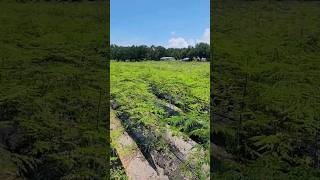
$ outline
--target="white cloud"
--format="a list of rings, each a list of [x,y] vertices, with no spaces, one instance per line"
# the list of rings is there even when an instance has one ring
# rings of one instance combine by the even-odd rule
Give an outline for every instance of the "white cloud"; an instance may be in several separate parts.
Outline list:
[[[188,45],[191,46],[195,46],[197,44],[197,40],[193,39],[189,39],[188,41]]]
[[[196,39],[192,39],[186,40],[182,37],[175,37],[171,38],[168,42],[168,48],[185,48],[189,46],[194,46],[198,43],[202,42],[205,43],[210,44],[210,28],[206,28],[201,38],[194,40]],[[175,35],[175,31],[171,32],[171,35]]]
[[[188,47],[189,44],[188,43],[185,39],[181,37],[176,37],[178,38],[171,38],[168,42],[168,47],[171,48],[184,48]]]
[[[202,37],[202,40],[201,41],[205,43],[210,44],[210,28],[206,28],[204,33]]]
[[[200,42],[210,44],[210,28],[206,28],[201,38],[202,39],[198,39],[197,38],[196,43],[202,43]]]

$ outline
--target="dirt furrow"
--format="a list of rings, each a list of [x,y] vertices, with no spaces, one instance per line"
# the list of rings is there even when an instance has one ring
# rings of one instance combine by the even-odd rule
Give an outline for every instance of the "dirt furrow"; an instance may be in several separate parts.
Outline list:
[[[140,149],[146,158],[153,167],[157,170],[160,168],[159,172],[163,170],[164,174],[170,178],[168,179],[198,179],[196,178],[188,178],[183,167],[183,162],[176,157],[169,149],[165,148],[167,144],[162,137],[161,132],[154,128],[150,127],[143,127],[145,126],[135,124],[130,118],[127,114],[123,113],[119,117],[122,123],[126,125],[128,134],[132,137],[134,141],[136,141]]]
[[[191,138],[187,137],[182,138],[181,139],[182,135],[179,137],[173,135],[171,131],[170,130],[166,132],[165,136],[164,136],[166,140],[170,145],[171,149],[175,154],[177,157],[184,161],[186,161],[187,160],[189,155],[194,153],[196,150],[197,154],[203,155],[205,154],[204,150],[200,148],[201,149],[194,150],[194,148],[198,146],[198,143],[192,140]],[[172,100],[173,98],[169,95],[159,94],[158,91],[155,86],[151,86],[151,90],[153,94],[159,98],[159,99],[163,104],[162,106],[165,107],[168,116],[175,116],[187,113],[175,105],[178,103],[176,103]],[[213,143],[211,143],[211,147],[210,147],[213,155],[215,159],[219,160],[234,161],[234,157],[231,154],[227,153],[225,149]],[[214,113],[215,114],[228,119],[234,120],[223,115]],[[204,165],[204,169],[205,169],[209,171],[209,165]],[[163,100],[167,100],[173,103],[165,102],[163,103]],[[167,129],[170,129],[169,125]]]
[[[205,164],[202,166],[204,171],[200,172],[196,172],[195,166],[197,162],[205,157],[205,151],[195,142],[180,132],[173,132],[168,124],[164,130],[166,131],[158,131],[155,127],[151,127],[147,128],[140,125],[138,126],[131,121],[129,116],[124,113],[118,116],[124,124],[128,125],[129,128],[127,130],[131,137],[137,141],[139,147],[143,152],[150,164],[152,164],[155,169],[158,167],[163,168],[166,175],[167,175],[172,179],[198,179],[197,177],[199,173],[205,176],[206,174],[209,175],[209,165]],[[159,146],[161,139],[165,142],[166,146],[168,146],[167,150],[158,151],[153,149],[148,149],[148,147],[152,147],[154,145],[150,142],[159,142],[155,146]],[[183,113],[180,109],[173,105],[165,102],[162,106],[166,106],[171,115],[174,114]],[[191,173],[192,178],[182,175],[184,173],[182,169],[183,165],[189,169],[189,174]],[[111,104],[113,108],[118,108],[119,106],[114,100]]]
[[[149,179],[162,180],[169,179],[164,174],[163,170],[159,167],[157,167],[157,171],[151,166],[142,153],[135,142],[123,128],[119,119],[115,117],[112,111],[111,120],[111,135],[116,139],[112,139],[113,143],[114,143],[120,159],[125,169],[127,175],[129,179],[136,180],[145,180]]]
[[[161,92],[156,85],[151,82],[149,82],[150,86],[149,84],[150,90],[149,88],[150,93],[154,94],[159,99],[167,101],[168,103],[177,107],[181,110],[186,113],[187,112],[192,111],[188,105],[182,105],[178,103],[181,99],[179,97],[175,97],[170,94]],[[191,103],[199,103],[203,104],[203,106],[202,111],[209,112],[210,109],[209,105],[204,105],[204,102],[201,102],[201,100],[195,97],[194,96],[194,101]]]

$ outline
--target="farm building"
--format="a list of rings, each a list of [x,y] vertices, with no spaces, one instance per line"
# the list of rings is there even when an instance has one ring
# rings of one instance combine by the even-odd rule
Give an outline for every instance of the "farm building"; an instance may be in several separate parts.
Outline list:
[[[160,60],[164,60],[168,61],[173,60],[177,60],[173,57],[161,57]]]
[[[201,60],[200,57],[194,57],[193,59],[196,61],[200,61]]]
[[[182,61],[190,61],[190,58],[183,58]]]

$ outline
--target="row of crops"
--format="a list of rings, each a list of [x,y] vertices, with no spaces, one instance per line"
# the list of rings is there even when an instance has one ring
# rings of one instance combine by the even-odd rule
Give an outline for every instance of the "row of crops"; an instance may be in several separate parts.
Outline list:
[[[182,174],[178,176],[188,177],[191,176],[200,179],[204,179],[210,175],[201,169],[209,162],[208,146],[209,148],[209,109],[209,63],[203,63],[163,62],[137,62],[133,63],[123,62],[111,62],[111,106],[116,115],[122,122],[128,132],[131,132],[141,150],[146,156],[154,151],[158,152],[161,157],[167,158],[171,155],[177,156],[183,163],[177,163],[177,167],[172,167],[169,171],[164,168],[170,167],[164,161],[162,166],[165,170],[165,174],[170,178],[177,177],[177,171]],[[201,153],[194,153],[186,159],[182,153],[180,157],[171,146],[180,140],[173,138],[178,137],[194,142],[194,149]],[[173,135],[164,136],[169,133]],[[157,163],[160,167],[162,163]]]

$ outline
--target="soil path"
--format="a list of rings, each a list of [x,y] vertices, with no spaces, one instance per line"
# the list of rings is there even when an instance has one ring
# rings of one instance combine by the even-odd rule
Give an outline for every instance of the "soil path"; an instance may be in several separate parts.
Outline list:
[[[116,138],[111,140],[115,143],[115,147],[129,179],[134,180],[147,180],[151,179],[160,180],[166,180],[169,178],[160,172],[157,172],[153,169],[145,158],[135,142],[128,134],[124,129],[121,124],[120,120],[113,115],[111,115],[111,131],[112,137]]]

